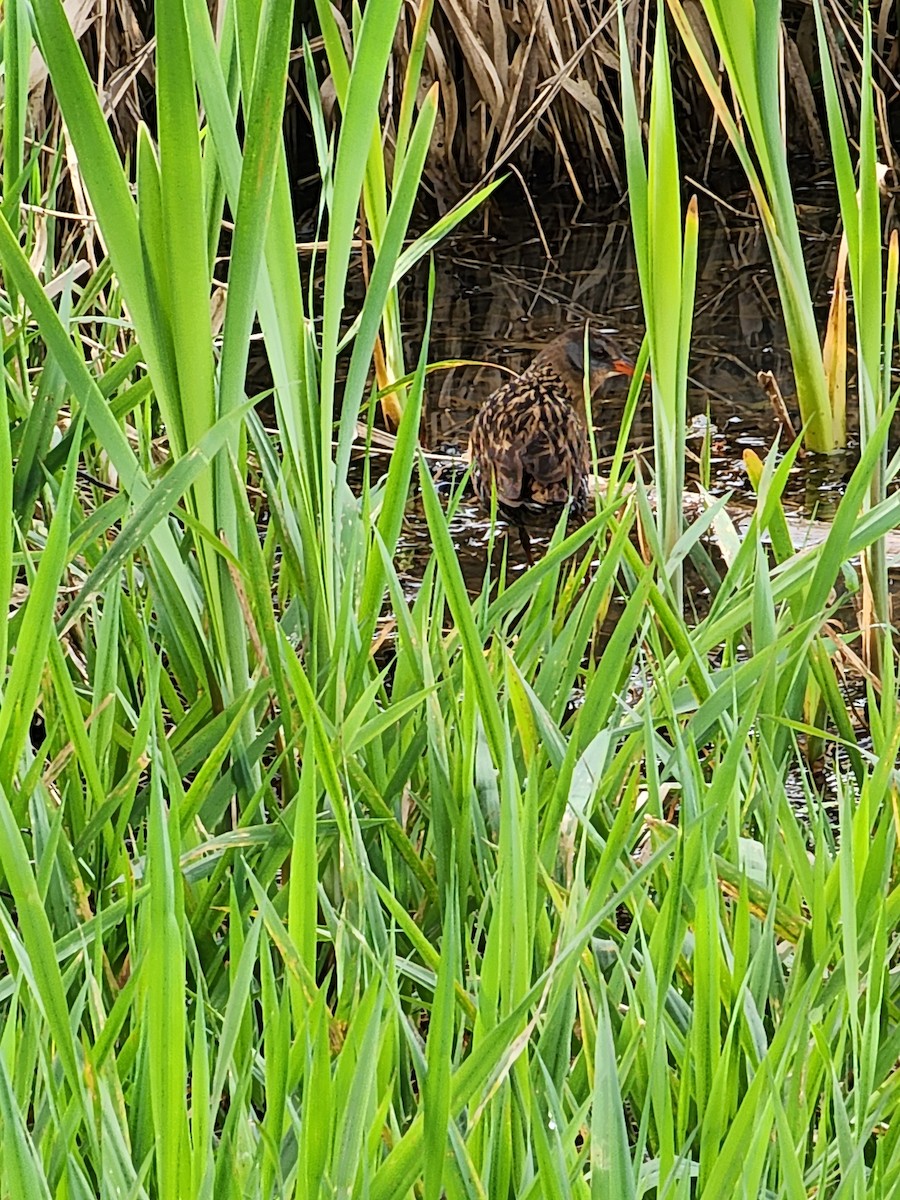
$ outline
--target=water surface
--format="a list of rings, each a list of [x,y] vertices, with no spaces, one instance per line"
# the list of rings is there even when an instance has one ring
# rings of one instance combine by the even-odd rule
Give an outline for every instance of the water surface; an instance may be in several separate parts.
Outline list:
[[[487,207],[479,230],[460,232],[440,245],[435,256],[437,280],[429,360],[476,359],[487,365],[459,365],[429,378],[422,434],[426,448],[453,457],[463,454],[474,413],[508,374],[502,368],[518,372],[562,330],[589,320],[615,335],[625,353],[635,355],[644,329],[627,207],[619,203],[596,213],[545,203],[540,206],[540,227],[527,205]],[[690,442],[692,456],[700,451],[703,432],[711,426],[711,491],[751,503],[753,495],[740,456],[749,447],[763,457],[779,429],[756,374],[771,370],[794,411],[790,358],[766,242],[748,194],[739,192],[720,202],[701,192],[699,261],[688,404],[697,434]],[[798,209],[814,301],[824,327],[840,232],[832,190],[811,185],[799,192]],[[800,515],[828,519],[840,497],[855,458],[853,444],[847,452],[829,456],[807,455],[793,473],[788,499]],[[463,503],[453,529],[460,555],[475,586],[481,575],[489,522],[473,496]],[[426,272],[424,268],[401,286],[404,338],[413,361],[425,324]],[[615,447],[622,411],[621,399],[611,398],[595,404],[598,453],[602,461]],[[404,547],[409,561],[428,554],[431,546],[417,503],[411,502]],[[652,462],[652,423],[648,389],[632,430],[631,447]],[[696,478],[700,468],[689,458],[687,474]],[[511,545],[518,567],[524,564],[520,553]]]

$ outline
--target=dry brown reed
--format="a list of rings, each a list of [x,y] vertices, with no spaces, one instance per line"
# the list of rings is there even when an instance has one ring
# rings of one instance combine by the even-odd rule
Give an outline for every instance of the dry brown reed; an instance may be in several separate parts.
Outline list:
[[[422,96],[435,80],[440,85],[440,110],[427,168],[428,185],[438,208],[444,209],[501,168],[519,177],[527,194],[567,181],[579,201],[608,187],[623,188],[615,0],[435,0],[420,89]],[[138,122],[155,123],[153,7],[149,0],[64,0],[123,155],[132,149]],[[810,0],[783,0],[784,72],[791,150],[820,163],[828,158],[819,91],[813,10]],[[670,39],[685,163],[703,177],[728,149],[676,36]],[[891,0],[880,0],[874,8],[877,103],[881,157],[892,167],[900,71],[897,5]],[[856,123],[861,38],[858,8],[848,0],[825,0],[827,30],[850,127]],[[425,0],[407,0],[396,35],[382,109],[389,159],[416,16]],[[656,0],[624,0],[625,26],[640,104],[646,99],[649,57],[657,6]],[[32,59],[31,135],[37,137],[53,126],[54,104],[38,52]],[[285,121],[288,149],[303,142],[306,121],[301,64],[295,60]],[[700,0],[684,0],[685,10],[712,63],[717,59]],[[314,27],[308,31],[320,76],[326,113],[333,108],[333,92]],[[339,0],[335,12],[344,30],[351,16],[351,0]],[[76,168],[72,163],[73,207],[82,212]],[[295,59],[300,57],[300,22],[298,13]],[[309,163],[294,172],[297,179],[309,174]]]
[[[442,209],[501,168],[512,167],[541,189],[567,178],[579,201],[607,186],[623,187],[618,71],[619,65],[615,16],[617,0],[435,0],[421,87],[423,92],[436,80],[440,85],[441,111],[427,172],[431,191]],[[788,95],[789,137],[793,151],[819,163],[828,157],[820,102],[813,11],[810,0],[783,0],[784,87]],[[680,131],[690,161],[708,166],[726,147],[676,36],[671,39]],[[891,119],[900,92],[896,5],[881,0],[876,21],[876,60],[882,152],[887,163],[893,162]],[[826,0],[826,17],[845,104],[852,122],[857,104],[860,51],[859,15],[846,0]],[[648,56],[656,17],[656,0],[624,0],[625,25],[640,103],[646,96]],[[384,108],[388,150],[420,0],[408,0],[397,34]],[[685,0],[684,8],[712,63],[717,61],[700,0]],[[343,21],[350,19],[350,0],[340,0]]]

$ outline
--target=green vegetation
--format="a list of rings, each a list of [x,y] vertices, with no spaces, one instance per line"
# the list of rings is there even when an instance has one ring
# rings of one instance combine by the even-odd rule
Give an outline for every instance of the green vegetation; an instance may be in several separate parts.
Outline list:
[[[668,0],[670,8],[699,75],[747,175],[771,253],[790,345],[799,405],[807,444],[815,451],[828,452],[846,444],[844,410],[832,410],[804,261],[797,217],[788,169],[782,90],[778,86],[782,35],[779,0],[764,0],[759,4],[731,4],[726,0],[704,0],[703,10],[738,104],[738,120],[732,112],[680,0]]]
[[[401,3],[369,3],[353,22],[351,63],[324,1],[318,10],[341,118],[330,132],[306,55],[322,200],[324,288],[299,269],[281,128],[293,2],[223,0],[215,37],[203,0],[158,0],[157,130],[140,129],[131,170],[123,166],[60,0],[5,0],[1,246],[5,421],[0,423],[0,582],[11,612],[0,655],[0,1197],[477,1199],[894,1197],[900,1188],[897,823],[900,726],[881,540],[900,520],[887,454],[898,255],[893,241],[883,285],[869,57],[864,60],[858,181],[823,43],[826,95],[856,313],[864,439],[859,462],[823,544],[795,552],[780,502],[798,447],[776,449],[755,472],[759,505],[739,538],[721,501],[682,526],[684,418],[697,211],[681,215],[665,29],[658,25],[647,148],[624,66],[628,168],[657,420],[656,506],[619,449],[610,489],[583,526],[557,529],[547,554],[516,579],[491,564],[477,596],[467,592],[445,510],[417,444],[429,335],[416,365],[405,361],[394,286],[477,201],[475,197],[411,243],[406,234],[438,113],[437,92],[419,88],[426,16],[420,17],[389,157],[377,113]],[[841,681],[848,650],[832,617],[860,554],[868,606],[867,740],[860,739]],[[25,139],[31,33],[40,43],[69,138]],[[394,564],[410,487],[420,489],[434,550],[411,600]],[[350,471],[360,420],[371,437],[379,384],[404,402],[386,477],[364,455],[361,482]],[[360,312],[348,309],[345,294],[361,199],[375,256]],[[257,319],[275,380],[265,420],[244,395],[245,370]],[[690,558],[712,589],[708,612],[687,621],[680,572]],[[94,213],[75,238],[60,222],[61,190],[84,185]],[[828,802],[812,761],[824,738],[838,749]],[[232,219],[226,293],[215,270],[225,208]],[[705,535],[715,528],[722,557],[713,564]]]

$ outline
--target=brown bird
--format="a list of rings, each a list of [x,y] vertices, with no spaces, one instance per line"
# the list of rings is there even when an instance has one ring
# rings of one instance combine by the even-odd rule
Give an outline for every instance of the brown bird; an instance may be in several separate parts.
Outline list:
[[[500,512],[521,526],[524,511],[559,506],[571,500],[576,511],[583,508],[587,495],[587,477],[590,461],[584,391],[584,331],[577,329],[561,334],[538,355],[522,375],[502,385],[490,396],[474,420],[469,443],[473,487],[482,503],[489,508],[494,483]],[[614,375],[633,375],[633,367],[602,334],[589,333],[589,383],[592,397]]]

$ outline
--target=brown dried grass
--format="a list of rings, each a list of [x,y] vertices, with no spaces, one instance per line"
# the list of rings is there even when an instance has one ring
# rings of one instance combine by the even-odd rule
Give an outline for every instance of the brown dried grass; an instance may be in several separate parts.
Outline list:
[[[420,90],[422,96],[436,80],[440,88],[440,111],[427,170],[428,185],[441,210],[500,169],[511,169],[538,191],[566,179],[579,200],[610,186],[623,188],[615,0],[435,0]],[[154,124],[155,45],[152,0],[64,0],[123,154],[130,152],[140,118]],[[796,152],[823,163],[828,153],[819,97],[813,13],[810,0],[783,0],[785,85],[788,98],[790,144]],[[706,169],[725,148],[710,107],[675,37],[671,38],[679,125],[686,149],[685,161],[694,171]],[[877,103],[882,158],[894,165],[892,126],[896,121],[900,71],[897,4],[892,0],[874,0]],[[851,0],[825,0],[829,38],[850,127],[857,121],[860,36],[858,15]],[[415,21],[423,0],[407,0],[397,32],[382,106],[389,157]],[[624,0],[625,26],[640,102],[645,98],[657,0]],[[33,56],[30,131],[36,138],[53,125],[55,108],[38,52]],[[303,140],[302,70],[290,81],[294,98],[286,113],[287,139]],[[684,8],[711,62],[717,59],[699,0],[684,0]],[[338,0],[335,13],[346,29],[352,0]],[[333,92],[327,75],[321,80],[326,112]],[[73,183],[78,208],[77,170]]]
[[[529,176],[537,160],[552,160],[557,177],[567,176],[579,197],[611,181],[621,183],[618,143],[618,59],[614,5],[608,0],[588,0],[579,6],[560,0],[437,0],[429,38],[423,88],[438,80],[443,103],[442,124],[434,143],[429,176],[439,202],[446,203],[508,162]],[[415,6],[408,4],[394,44],[399,78],[408,56]],[[628,0],[629,27],[636,28],[642,0]]]
[[[542,187],[567,178],[579,200],[608,186],[623,187],[615,0],[435,0],[421,87],[423,93],[435,80],[440,84],[441,110],[427,175],[439,207],[445,207],[501,168],[515,167],[526,181],[539,178]],[[784,0],[784,83],[789,103],[789,136],[793,149],[817,162],[828,160],[819,99],[814,23],[810,0]],[[680,133],[698,162],[710,161],[720,147],[714,117],[676,38],[672,38]],[[881,139],[885,161],[893,162],[890,117],[900,91],[895,75],[900,66],[897,32],[897,6],[890,0],[880,0],[876,24]],[[825,0],[834,57],[852,127],[858,100],[860,26],[849,0]],[[624,0],[626,34],[640,101],[645,97],[656,0]],[[395,51],[383,113],[389,142],[420,0],[408,0],[395,40]],[[685,0],[685,9],[713,65],[718,61],[699,0]],[[349,19],[350,0],[339,0],[344,19]]]

